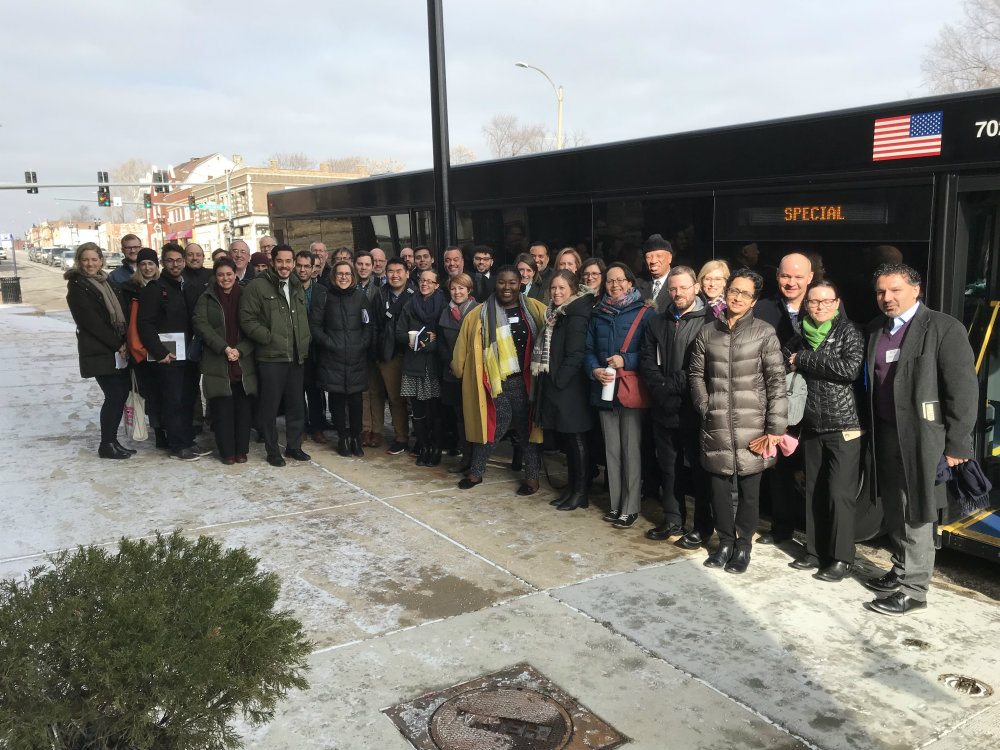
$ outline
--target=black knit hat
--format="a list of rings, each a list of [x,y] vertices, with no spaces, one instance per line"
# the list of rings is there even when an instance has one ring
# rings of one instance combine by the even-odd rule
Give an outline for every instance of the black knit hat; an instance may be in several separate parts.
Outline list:
[[[139,250],[136,261],[137,264],[145,259],[153,262],[159,266],[159,259],[155,251],[150,248],[144,247]]]
[[[653,234],[644,242],[642,248],[644,254],[652,251],[661,250],[665,250],[672,253],[672,246],[670,242],[665,239],[659,234]]]

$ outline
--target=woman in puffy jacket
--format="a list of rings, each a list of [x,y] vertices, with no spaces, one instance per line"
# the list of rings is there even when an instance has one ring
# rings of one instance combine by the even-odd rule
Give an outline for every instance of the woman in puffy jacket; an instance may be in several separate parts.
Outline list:
[[[534,420],[536,425],[555,432],[566,452],[569,480],[564,492],[549,503],[561,511],[570,511],[589,506],[587,483],[589,479],[588,432],[593,426],[591,411],[585,407],[590,384],[583,369],[583,360],[594,295],[590,287],[579,284],[576,274],[568,270],[556,270],[549,282],[550,302],[544,313],[545,326],[540,332],[532,352],[531,371],[537,378],[536,402]]]
[[[239,304],[243,289],[237,281],[237,269],[234,261],[225,256],[214,263],[213,280],[196,302],[193,313],[193,326],[204,342],[200,366],[205,394],[208,400],[219,457],[223,464],[246,463],[249,448],[252,413],[252,398],[257,392],[256,370],[253,356],[254,342],[244,334],[239,324]]]
[[[733,273],[726,287],[726,309],[713,323],[706,324],[695,340],[690,362],[690,383],[693,405],[702,417],[701,440],[702,465],[710,475],[713,513],[720,544],[704,563],[708,567],[725,567],[726,572],[743,573],[748,567],[753,536],[758,522],[760,473],[775,462],[777,445],[786,429],[787,405],[784,361],[773,326],[754,318],[752,309],[763,285],[762,276],[744,267]],[[734,514],[732,494],[734,484],[738,492],[737,508]]]
[[[372,338],[372,327],[367,295],[357,288],[357,278],[353,267],[348,261],[337,261],[331,270],[329,287],[319,284],[315,285],[309,311],[310,329],[317,354],[316,383],[329,393],[330,409],[338,436],[338,453],[342,456],[364,456],[360,443],[363,412],[363,392],[368,388],[368,371],[365,365]],[[345,409],[349,416],[345,420]]]
[[[417,440],[417,466],[436,466],[441,462],[441,430],[440,407],[442,366],[437,352],[439,323],[442,312],[448,305],[448,299],[440,289],[436,269],[421,271],[418,278],[418,293],[411,296],[404,306],[397,320],[395,333],[397,342],[406,345],[404,350],[400,394],[409,399],[413,413],[413,422]]]
[[[801,338],[795,340],[797,350],[789,357],[789,367],[803,375],[808,387],[800,441],[805,466],[807,554],[789,565],[805,571],[821,567],[815,578],[831,582],[841,581],[849,573],[855,557],[854,532],[854,514],[859,480],[862,439],[854,386],[860,374],[865,353],[863,334],[839,310],[839,296],[833,283],[824,280],[810,287],[804,301],[807,316],[803,318]]]
[[[618,370],[638,371],[645,325],[656,314],[643,301],[635,283],[634,273],[626,264],[618,262],[608,266],[605,278],[606,294],[593,310],[589,325],[583,366],[592,381],[590,403],[598,409],[605,442],[606,471],[608,480],[611,510],[602,518],[618,529],[631,528],[638,519],[641,503],[641,438],[643,409],[626,407],[619,401],[619,385],[615,385],[612,401],[602,400],[602,386],[620,379]],[[638,320],[626,350],[622,351],[633,325]]]

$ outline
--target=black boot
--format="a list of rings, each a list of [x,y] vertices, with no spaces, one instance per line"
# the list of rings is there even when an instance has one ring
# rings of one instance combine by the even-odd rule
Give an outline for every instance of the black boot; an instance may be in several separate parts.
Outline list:
[[[582,434],[575,434],[570,442],[568,455],[573,457],[571,462],[570,481],[571,493],[567,499],[556,508],[561,511],[570,511],[580,508],[586,508],[589,504],[589,499],[587,485],[587,445]]]
[[[440,465],[442,458],[442,450],[439,445],[435,443],[429,447],[425,464],[427,466],[436,466]]]
[[[471,468],[473,448],[471,442],[465,441],[463,448],[462,460],[457,464],[448,469],[448,473],[459,473],[464,474],[468,472]]]
[[[426,418],[413,416],[413,427],[416,438],[416,442],[415,451],[417,455],[416,465],[421,466],[427,465],[428,451],[429,447]]]
[[[131,455],[135,455],[137,452],[137,450],[128,448],[122,446],[118,440],[114,440],[114,444],[118,450],[123,451]]]
[[[127,459],[131,457],[131,455],[123,450],[119,450],[115,442],[100,443],[98,453],[99,457],[106,459]]]
[[[352,435],[349,439],[350,443],[351,452],[354,456],[359,457],[363,457],[364,453],[362,448],[360,444],[359,436]]]
[[[169,445],[166,432],[164,428],[155,428],[155,447],[158,449],[169,449]]]
[[[518,434],[512,430],[508,432],[509,438],[512,445],[512,451],[511,470],[514,472],[518,472],[522,470],[523,462],[523,452],[522,447],[520,444]]]
[[[338,445],[337,450],[339,455],[345,457],[351,457],[351,448],[349,438],[345,435],[343,435],[338,438]]]
[[[703,565],[707,567],[721,568],[728,564],[733,554],[733,549],[734,545],[731,543],[720,543],[719,548],[704,561]]]
[[[573,480],[574,472],[575,452],[571,446],[567,445],[566,453],[567,473],[567,482],[565,486],[558,497],[548,503],[553,506],[558,506],[565,502],[572,494],[574,489]]]

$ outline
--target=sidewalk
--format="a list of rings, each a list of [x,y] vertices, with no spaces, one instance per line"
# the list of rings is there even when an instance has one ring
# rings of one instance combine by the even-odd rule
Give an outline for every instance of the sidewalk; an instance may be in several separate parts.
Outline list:
[[[986,748],[1000,745],[997,695],[976,698],[954,691],[938,678],[946,674],[968,675],[1000,690],[1000,608],[954,586],[933,588],[927,613],[908,619],[883,618],[861,608],[873,596],[856,581],[825,585],[787,567],[790,552],[757,545],[748,574],[740,577],[702,567],[705,555],[643,538],[647,523],[619,532],[601,522],[603,495],[588,510],[557,514],[548,504],[550,489],[528,498],[515,496],[516,477],[496,462],[481,487],[463,492],[443,467],[416,467],[411,459],[368,449],[365,459],[341,459],[329,445],[304,444],[313,461],[278,469],[266,465],[261,447],[254,444],[248,465],[227,467],[212,459],[182,464],[144,444],[130,461],[100,461],[96,455],[100,393],[94,381],[79,378],[72,322],[62,313],[44,315],[27,306],[0,306],[0,577],[19,576],[57,549],[180,528],[191,534],[211,534],[228,545],[245,545],[283,579],[281,606],[294,608],[315,644],[309,690],[289,696],[270,725],[244,734],[246,748],[407,748],[411,745],[381,710],[525,662],[624,735],[630,748]]]

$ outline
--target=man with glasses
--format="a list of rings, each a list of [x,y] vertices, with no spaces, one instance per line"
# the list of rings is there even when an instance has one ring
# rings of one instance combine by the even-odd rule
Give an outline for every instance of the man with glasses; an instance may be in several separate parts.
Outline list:
[[[299,277],[292,272],[295,266],[294,252],[290,246],[281,243],[271,250],[273,269],[267,269],[247,286],[240,301],[240,325],[247,336],[254,340],[259,385],[258,412],[259,427],[263,435],[268,463],[278,468],[286,464],[279,450],[276,420],[281,402],[285,404],[286,447],[284,455],[298,461],[307,461],[311,459],[300,447],[305,426],[304,403],[304,363],[308,355],[311,338],[308,322],[306,295]]]
[[[271,252],[277,243],[274,237],[266,235],[259,238],[259,252],[263,253],[270,258]]]
[[[492,268],[494,263],[494,254],[492,248],[484,245],[479,245],[474,248],[473,255],[473,262],[475,269],[473,277],[473,295],[477,301],[483,302],[493,290]]]
[[[251,253],[248,244],[242,240],[237,240],[231,243],[229,251],[229,256],[234,262],[237,268],[237,281],[243,287],[247,286],[254,278],[256,274],[250,264]]]
[[[122,265],[109,274],[109,281],[118,284],[123,284],[131,279],[137,269],[137,256],[139,251],[142,247],[142,242],[136,234],[127,234],[121,238],[121,246],[123,257]]]
[[[691,401],[688,380],[688,367],[693,343],[704,326],[714,320],[712,309],[702,300],[695,270],[686,266],[677,266],[667,274],[664,285],[671,301],[646,327],[639,369],[640,375],[647,384],[654,404],[651,408],[656,459],[661,471],[663,522],[645,533],[650,540],[666,540],[673,536],[684,535],[680,542],[686,549],[695,549],[711,537],[714,529],[706,474],[701,467],[698,440],[700,418]],[[686,534],[686,497],[689,488],[695,499],[694,529]],[[691,468],[685,473],[685,464]]]
[[[395,439],[386,452],[393,456],[407,451],[409,445],[408,412],[405,398],[400,395],[403,359],[406,345],[398,342],[395,335],[396,323],[404,306],[416,292],[408,282],[408,273],[404,260],[394,257],[386,263],[387,284],[380,288],[372,308],[376,326],[375,358],[385,387],[385,394],[389,401]]]

